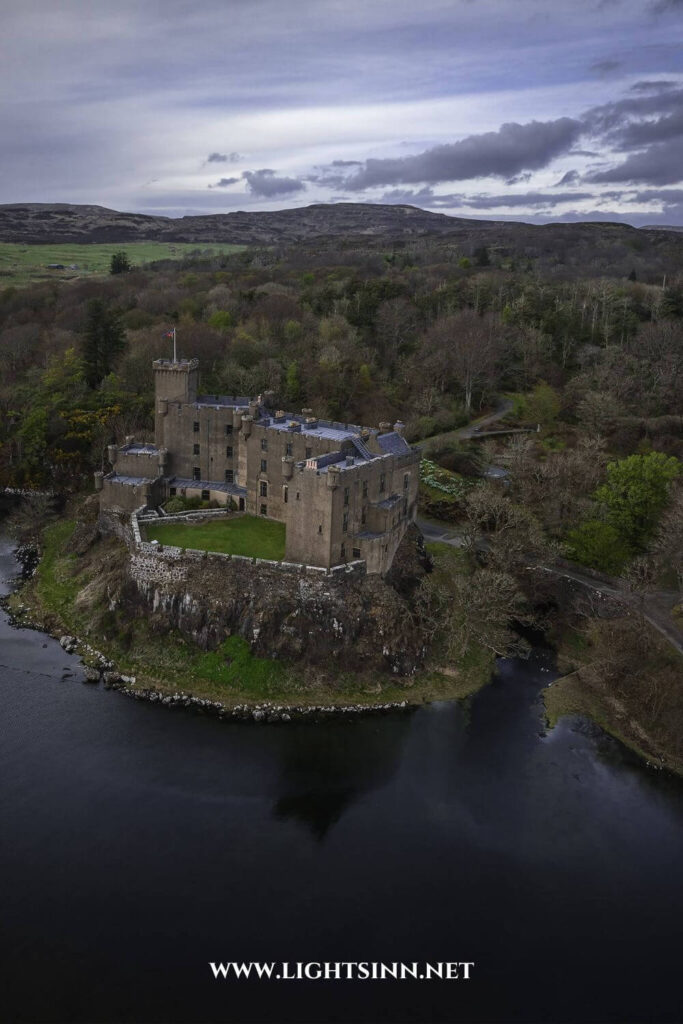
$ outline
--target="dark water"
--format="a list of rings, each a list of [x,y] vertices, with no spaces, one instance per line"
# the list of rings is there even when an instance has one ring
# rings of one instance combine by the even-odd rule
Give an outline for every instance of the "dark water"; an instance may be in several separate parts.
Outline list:
[[[228,724],[133,702],[122,695],[79,683],[77,663],[41,634],[10,629],[3,618],[0,628],[2,842],[0,852],[2,987],[0,1018],[4,1021],[681,1021],[679,948],[683,932],[683,786],[640,767],[612,741],[575,722],[544,736],[537,692],[550,679],[547,655],[539,651],[530,662],[503,661],[494,682],[465,707],[447,703],[380,717],[268,726]],[[476,961],[471,982],[215,982],[207,965],[214,960]],[[14,572],[8,546],[0,552],[0,577]]]

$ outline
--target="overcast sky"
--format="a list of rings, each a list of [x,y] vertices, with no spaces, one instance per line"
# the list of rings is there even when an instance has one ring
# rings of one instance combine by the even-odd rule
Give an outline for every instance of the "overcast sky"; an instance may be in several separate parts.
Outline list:
[[[631,223],[683,223],[683,0],[205,0],[200,5],[183,0],[3,0],[0,51],[0,202],[93,203],[117,209],[171,215],[282,208],[334,201],[406,203],[462,216],[530,220],[621,219]]]

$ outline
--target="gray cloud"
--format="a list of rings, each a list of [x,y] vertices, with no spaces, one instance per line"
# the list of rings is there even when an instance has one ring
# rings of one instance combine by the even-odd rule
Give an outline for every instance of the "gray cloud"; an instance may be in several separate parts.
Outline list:
[[[396,204],[408,204],[444,208],[458,207],[483,211],[509,207],[552,208],[559,205],[582,201],[588,199],[596,202],[600,197],[591,192],[569,192],[561,194],[532,191],[524,193],[503,193],[495,194],[481,193],[470,195],[455,193],[436,195],[429,186],[419,190],[390,190],[382,195],[381,202]],[[618,194],[613,192],[610,197]]]
[[[580,179],[578,172],[574,169],[573,169],[566,172],[560,180],[556,183],[556,187],[573,184],[577,183]]]
[[[607,59],[606,60],[598,61],[590,65],[589,70],[603,76],[607,75],[621,67],[623,62],[621,60]]]
[[[242,176],[247,182],[249,190],[254,194],[266,198],[289,195],[305,190],[306,186],[301,180],[294,178],[279,176],[271,169],[266,168],[253,171],[245,171]]]
[[[511,185],[528,182],[533,176],[530,171],[525,173],[517,175],[506,180],[506,185]]]
[[[226,178],[224,177],[212,185],[207,186],[210,188],[220,188],[227,187],[231,185],[236,183],[241,180],[239,177],[232,177]]]
[[[624,149],[633,149],[642,147],[651,143],[669,140],[683,135],[683,104],[680,109],[672,114],[657,119],[628,123],[619,134],[620,147]]]
[[[582,116],[587,129],[598,135],[609,136],[611,130],[621,131],[626,123],[632,119],[663,115],[679,110],[683,104],[683,89],[677,84],[678,88],[657,91],[656,93],[631,96],[592,108]]]
[[[241,155],[235,151],[228,154],[225,154],[217,152],[213,152],[207,158],[206,163],[236,163],[241,159]]]
[[[650,9],[655,15],[665,14],[670,11],[679,11],[683,5],[683,0],[655,0],[655,2],[651,4]]]
[[[668,90],[678,86],[678,82],[671,80],[643,80],[633,84],[629,90],[633,92],[659,92]]]
[[[503,124],[499,130],[470,136],[455,143],[437,146],[414,156],[384,159],[369,159],[359,171],[346,180],[345,187],[356,191],[379,185],[447,182],[487,176],[509,177],[525,170],[536,170],[549,164],[553,158],[567,151],[576,141],[582,132],[582,124],[575,119],[564,117],[545,122],[533,121],[523,125],[514,122]]]
[[[642,182],[658,185],[675,184],[683,180],[683,138],[677,138],[654,144],[644,151],[632,154],[620,164],[610,169],[592,173],[586,176],[586,180],[595,183],[630,182]]]

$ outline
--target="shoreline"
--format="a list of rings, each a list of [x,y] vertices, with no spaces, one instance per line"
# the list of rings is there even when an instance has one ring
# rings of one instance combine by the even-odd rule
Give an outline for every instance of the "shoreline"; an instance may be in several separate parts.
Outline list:
[[[83,685],[102,684],[104,688],[118,691],[136,700],[141,700],[171,708],[179,707],[222,719],[261,722],[287,721],[334,714],[343,715],[411,710],[436,701],[464,700],[487,685],[493,676],[494,662],[473,681],[463,680],[459,670],[425,669],[413,684],[402,688],[399,700],[395,692],[397,685],[390,677],[376,681],[379,688],[384,681],[395,693],[382,699],[381,688],[375,695],[368,692],[368,699],[344,699],[342,694],[328,702],[320,699],[319,692],[312,694],[310,701],[305,699],[288,700],[286,696],[250,700],[236,692],[231,699],[218,700],[179,685],[173,680],[161,680],[137,668],[135,658],[121,658],[101,643],[96,647],[74,631],[56,610],[45,606],[38,595],[35,583],[45,553],[37,545],[21,544],[14,551],[20,570],[15,579],[19,585],[0,600],[11,627],[18,629],[31,629],[55,638],[65,651],[78,657],[83,668]]]

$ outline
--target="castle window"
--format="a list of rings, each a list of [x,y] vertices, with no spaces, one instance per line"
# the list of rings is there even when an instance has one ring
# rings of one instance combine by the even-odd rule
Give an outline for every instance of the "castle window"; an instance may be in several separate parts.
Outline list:
[[[288,457],[293,455],[293,445],[291,442],[287,442],[285,446],[285,453]]]
[[[367,508],[363,507],[361,515],[361,523],[364,524],[366,523],[366,509]]]
[[[232,424],[226,424],[225,428],[225,432],[226,436],[232,435],[233,431],[233,427]]]
[[[206,489],[204,489],[201,493],[201,499],[204,501],[209,501],[210,499],[210,491]]]
[[[260,497],[267,497],[268,489],[268,484],[264,481],[260,481]]]
[[[229,469],[225,471],[225,483],[233,483],[234,478],[234,474],[233,470]]]
[[[194,467],[193,470],[193,479],[196,480],[200,480],[201,478],[201,472],[199,467]]]
[[[408,507],[408,501],[406,497],[403,502],[403,515],[405,516],[407,515]]]
[[[226,449],[226,458],[232,458],[233,456],[233,447],[231,446],[227,446]]]
[[[300,492],[296,492],[296,500],[300,500]]]
[[[322,524],[320,524],[318,528],[318,534],[322,534]]]
[[[172,497],[176,496],[177,490],[174,486],[169,489],[169,496]]]
[[[194,444],[193,447],[193,454],[195,455],[199,455],[200,453],[200,448],[199,444]]]
[[[267,505],[261,503],[260,508],[260,515],[265,516],[267,516]]]
[[[364,480],[362,484],[362,496],[365,500],[368,496],[368,481]]]
[[[266,451],[268,450],[268,443],[266,438],[262,438],[261,441],[261,450],[265,452]]]
[[[267,472],[267,460],[263,459],[262,458],[260,465],[260,470],[263,474]]]
[[[361,550],[358,548],[353,548],[352,550],[352,554],[354,559],[357,559],[361,557]]]
[[[349,489],[347,486],[344,490],[344,505],[347,506],[349,505]]]
[[[407,490],[409,485],[409,474],[405,473],[407,474],[404,474],[403,485],[404,490]]]
[[[198,431],[199,433],[200,426],[199,421],[194,421],[193,424],[193,432],[197,433]]]
[[[343,561],[346,559],[346,552],[345,545],[343,544],[341,545],[340,554],[340,560]]]
[[[285,486],[283,486],[283,499],[284,503],[288,503],[288,488],[285,484]]]
[[[346,512],[343,516],[343,520],[342,529],[345,534],[348,530],[348,513]]]
[[[306,447],[305,452],[305,457],[308,461],[312,456],[312,448],[310,447]]]
[[[379,492],[382,493],[385,491],[385,475],[384,473],[380,474],[379,488]]]

